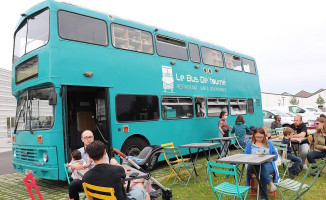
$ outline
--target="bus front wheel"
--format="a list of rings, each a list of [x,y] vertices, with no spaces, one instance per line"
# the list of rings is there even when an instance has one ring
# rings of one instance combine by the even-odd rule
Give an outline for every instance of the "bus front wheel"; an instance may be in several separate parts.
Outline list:
[[[130,156],[138,156],[142,149],[143,149],[150,144],[149,143],[143,139],[138,137],[132,137],[134,138],[129,138],[129,139],[125,141],[121,149],[121,150],[125,155]]]

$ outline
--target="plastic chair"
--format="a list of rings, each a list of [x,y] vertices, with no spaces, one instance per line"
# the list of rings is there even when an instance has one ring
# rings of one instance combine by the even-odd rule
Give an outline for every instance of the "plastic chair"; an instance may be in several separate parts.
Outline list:
[[[34,187],[37,193],[40,200],[43,200],[43,198],[41,194],[33,177],[33,174],[31,173],[29,173],[23,180],[25,184],[30,196],[32,200],[35,200],[35,198],[33,194],[32,189]]]
[[[114,188],[104,187],[92,185],[85,182],[84,181],[83,186],[84,190],[87,198],[87,200],[93,200],[93,197],[98,199],[105,200],[117,200],[116,196],[114,194]],[[108,195],[105,195],[106,194]]]
[[[295,199],[302,199],[302,196],[313,187],[325,165],[325,160],[322,161],[318,163],[309,164],[305,175],[301,182],[296,181],[291,179],[287,179],[275,184],[282,197],[282,199],[286,200]],[[310,184],[311,185],[306,184],[307,177],[313,175],[315,172],[315,176],[313,180]],[[283,192],[285,191],[289,191],[289,190],[293,192],[288,198],[285,197]],[[283,188],[285,190],[280,190]]]
[[[246,199],[248,193],[250,188],[250,186],[239,186],[237,176],[236,165],[224,164],[207,161],[207,166],[209,174],[210,184],[213,191],[217,199],[222,199],[223,194],[224,195],[235,196],[241,199]],[[212,173],[223,174],[223,175],[234,176],[234,178],[235,184],[224,182],[218,185],[214,186],[214,184],[212,178]],[[220,196],[217,194],[220,193]]]
[[[176,160],[170,161],[168,161],[169,159],[165,153],[164,152],[164,156],[167,163],[170,162],[172,164],[179,163],[183,161],[183,162],[187,162],[191,159],[189,158],[183,158],[183,160],[181,159],[176,155],[175,156]],[[162,144],[161,143],[161,147],[166,148],[175,148],[173,142],[168,143]],[[171,167],[172,171],[169,175],[167,179],[168,181],[175,173],[174,171]],[[179,180],[180,181],[182,180],[177,176],[177,177]]]
[[[254,176],[255,175],[249,172],[250,180],[250,184],[251,188],[250,189],[250,200],[253,196],[257,196],[257,193],[253,193],[258,190],[257,189],[257,188],[258,182],[256,182],[257,184],[255,184],[255,183],[256,177]],[[277,199],[277,195],[275,190],[274,192],[266,194],[268,195],[266,196],[274,196],[274,199]],[[275,178],[275,173],[274,173],[270,176],[272,176],[272,180],[276,179]]]
[[[167,159],[166,160],[173,172],[176,176],[174,180],[173,185],[178,183],[177,179],[178,180],[182,183],[180,184],[183,185],[187,186],[189,182],[192,177],[198,182],[198,181],[193,173],[194,171],[194,167],[195,163],[189,162],[185,162],[179,149],[180,148],[164,148],[164,154],[166,157],[167,158],[170,156],[179,158],[179,162],[177,163],[174,162]],[[183,179],[181,175],[180,177],[180,173],[183,169],[184,170],[188,173],[188,179],[186,180]]]
[[[285,159],[287,159],[287,149],[288,145],[286,144],[281,143],[277,142],[272,142],[273,146],[274,146],[278,153],[278,158],[279,158],[284,169],[283,175],[282,175],[281,179],[284,179],[285,175],[289,175],[289,166],[291,162],[292,161],[285,160],[283,159],[283,155],[282,157],[284,151],[286,152],[285,155]],[[279,173],[280,175],[282,174],[280,173]]]

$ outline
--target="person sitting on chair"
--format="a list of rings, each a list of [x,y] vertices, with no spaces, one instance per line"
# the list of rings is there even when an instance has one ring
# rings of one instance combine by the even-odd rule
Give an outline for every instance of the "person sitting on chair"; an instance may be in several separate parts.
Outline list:
[[[238,139],[239,144],[243,147],[246,145],[245,140],[245,138],[246,134],[250,134],[251,132],[251,131],[245,123],[244,119],[242,115],[240,115],[236,118],[235,125],[231,131],[231,133],[235,133],[239,138]]]
[[[271,129],[280,128],[282,128],[281,120],[281,116],[279,115],[275,115],[274,117],[275,121],[271,123]]]
[[[71,154],[72,159],[70,163],[65,165],[67,166],[65,167],[68,167],[76,163],[82,163],[84,169],[87,170],[88,170],[88,168],[93,161],[93,160],[90,159],[88,163],[83,159],[82,160],[81,152],[78,150],[74,150]],[[82,180],[82,176],[77,172],[81,171],[76,169],[74,170],[72,170],[72,172],[71,176],[73,179],[77,179]]]
[[[89,170],[83,177],[82,182],[84,182],[97,186],[114,188],[114,194],[118,200],[125,200],[129,199],[136,200],[149,200],[150,198],[149,194],[145,190],[143,184],[139,183],[132,187],[130,192],[126,193],[123,185],[122,180],[125,179],[127,170],[123,167],[117,163],[117,161],[113,158],[111,159],[110,164],[106,163],[106,159],[105,158],[106,154],[105,145],[100,141],[94,141],[88,145],[86,151],[91,159],[94,159],[95,167]]]

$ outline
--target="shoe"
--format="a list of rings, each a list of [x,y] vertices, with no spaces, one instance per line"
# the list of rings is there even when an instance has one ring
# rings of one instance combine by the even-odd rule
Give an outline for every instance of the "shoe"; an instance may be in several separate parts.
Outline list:
[[[289,171],[289,177],[292,179],[294,179],[294,176],[296,174],[291,171]]]
[[[316,171],[315,173],[311,174],[311,176],[316,176],[317,175]],[[322,176],[320,175],[320,173],[318,177]]]
[[[270,188],[271,192],[273,192],[277,190],[277,187],[273,184]]]

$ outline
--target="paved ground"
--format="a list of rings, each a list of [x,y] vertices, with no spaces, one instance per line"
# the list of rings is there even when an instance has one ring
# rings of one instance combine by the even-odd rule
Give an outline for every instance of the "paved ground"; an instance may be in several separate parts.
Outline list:
[[[15,172],[13,168],[12,161],[12,153],[11,151],[8,151],[0,153],[0,175],[9,174],[14,173]]]

